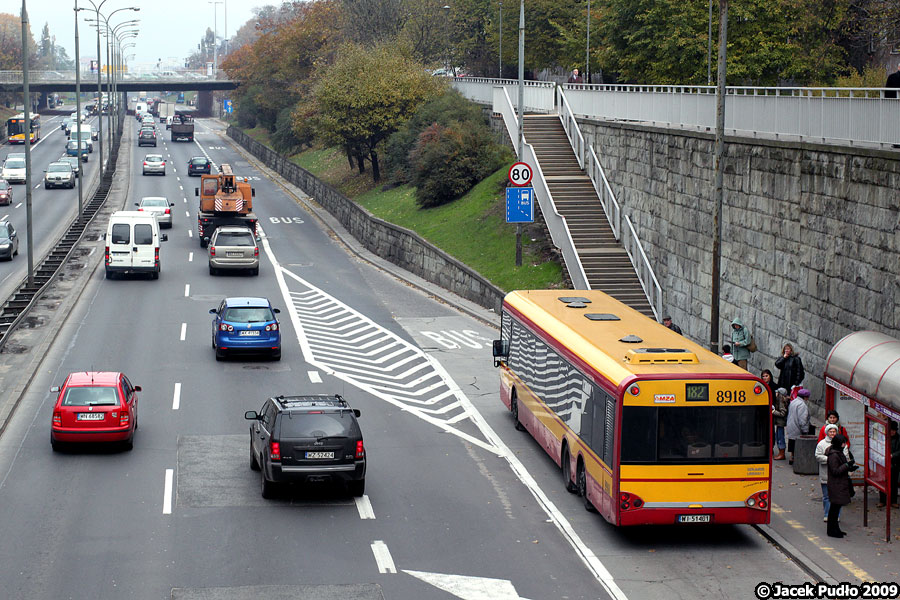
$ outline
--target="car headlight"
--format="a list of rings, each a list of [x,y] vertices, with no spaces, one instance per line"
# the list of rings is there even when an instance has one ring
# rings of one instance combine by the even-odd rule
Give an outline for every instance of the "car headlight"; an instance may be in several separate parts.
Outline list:
[[[11,242],[0,242],[0,248],[4,249],[8,249],[12,246]]]

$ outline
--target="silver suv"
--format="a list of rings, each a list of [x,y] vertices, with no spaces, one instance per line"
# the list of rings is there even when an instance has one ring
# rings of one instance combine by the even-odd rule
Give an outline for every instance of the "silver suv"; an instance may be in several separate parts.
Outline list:
[[[75,187],[75,173],[71,165],[67,162],[55,162],[50,164],[45,172],[44,179],[44,184],[45,190],[54,187],[65,187],[70,189]]]
[[[222,226],[215,230],[208,246],[209,273],[213,276],[221,270],[232,270],[236,269],[247,270],[254,276],[259,274],[259,248],[254,234],[250,228],[245,226]]]

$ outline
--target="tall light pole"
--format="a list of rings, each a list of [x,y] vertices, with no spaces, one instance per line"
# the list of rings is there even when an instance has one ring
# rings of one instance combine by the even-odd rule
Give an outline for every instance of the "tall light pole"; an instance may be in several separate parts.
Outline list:
[[[78,28],[78,15],[79,9],[77,4],[77,0],[75,0],[75,53],[76,75],[76,129],[78,141],[77,145],[78,171],[78,216],[79,222],[82,218],[83,212],[83,188],[84,172],[82,159],[83,153],[80,138],[82,116],[81,107],[81,81],[80,74],[81,70],[80,57],[80,46]]]
[[[207,3],[213,5],[214,9],[214,74],[213,74],[215,78],[218,70],[217,55],[218,42],[217,27],[217,5],[222,4],[224,2],[217,0],[213,1],[210,1]]]
[[[713,8],[713,0],[709,0],[708,36],[707,68],[707,85],[712,85],[711,74],[711,65],[712,43],[712,30]]]
[[[710,350],[718,355],[719,343],[719,312],[720,290],[721,248],[722,218],[724,190],[723,186],[724,166],[724,144],[725,100],[728,0],[719,0],[719,37],[717,83],[717,102],[715,140],[715,174],[713,239],[712,266]]]
[[[522,162],[524,155],[524,35],[525,25],[524,0],[520,0],[519,30],[518,49],[518,82],[519,86],[518,95],[518,109],[519,113],[518,118],[519,131],[518,140],[518,160]],[[517,267],[522,266],[522,245],[521,241],[522,233],[522,227],[521,223],[517,223],[516,232],[516,253],[515,264]]]
[[[503,75],[502,66],[502,42],[503,26],[502,13],[503,3],[501,0],[499,3],[499,53],[498,51],[499,59],[499,72],[498,77],[502,79]]]
[[[25,153],[26,173],[25,177],[26,193],[26,220],[27,242],[27,285],[30,289],[34,284],[33,230],[32,223],[31,144],[31,120],[29,108],[30,100],[28,54],[27,42],[29,38],[29,29],[26,5],[26,0],[22,0],[21,14],[22,42],[23,88],[23,101],[24,123],[23,139],[25,146]]]
[[[588,0],[587,5],[587,21],[586,44],[586,51],[585,72],[584,83],[590,83],[590,38],[591,16],[591,0]]]

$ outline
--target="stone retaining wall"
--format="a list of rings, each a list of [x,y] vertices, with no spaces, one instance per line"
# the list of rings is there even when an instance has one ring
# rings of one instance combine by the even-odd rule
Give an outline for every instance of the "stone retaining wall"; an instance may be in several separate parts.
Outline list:
[[[479,305],[494,310],[499,314],[504,292],[476,272],[411,231],[377,218],[350,199],[282,155],[253,139],[242,131],[232,126],[228,128],[227,135],[284,178],[301,189],[338,219],[345,228],[371,252],[423,278]]]
[[[730,337],[729,321],[738,316],[751,328],[760,350],[749,361],[753,373],[769,367],[777,377],[774,361],[785,342],[791,342],[804,360],[808,384],[818,404],[824,401],[822,374],[830,347],[845,335],[858,330],[875,330],[900,338],[900,153],[820,144],[741,138],[726,138],[722,243],[721,332]],[[664,308],[687,335],[705,345],[709,338],[714,162],[714,135],[611,121],[581,120],[580,125],[587,142],[593,144],[623,210],[629,215],[664,291]]]

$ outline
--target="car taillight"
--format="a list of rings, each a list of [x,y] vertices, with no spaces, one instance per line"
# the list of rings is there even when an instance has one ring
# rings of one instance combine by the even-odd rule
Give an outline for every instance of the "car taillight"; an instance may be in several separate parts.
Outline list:
[[[57,426],[61,426],[61,412],[59,411],[54,411],[53,414],[52,419],[53,425]]]
[[[108,246],[107,246],[105,250],[105,264],[107,264],[107,266],[110,262],[110,250]]]
[[[365,456],[365,452],[364,445],[362,440],[358,440],[356,446],[356,450],[355,457],[358,458],[364,458]]]
[[[278,324],[276,323],[272,323],[274,324],[267,325],[265,328],[266,331],[277,331],[278,329]]]
[[[148,163],[145,161],[143,162],[143,166],[147,166]]]
[[[225,323],[221,323],[219,327],[220,331],[224,331],[233,332],[234,330],[233,326]]]
[[[119,421],[119,426],[126,426],[130,423],[130,418],[129,414],[127,410],[123,410],[120,414]]]
[[[216,255],[216,251],[214,246],[210,246],[210,256],[215,257]]]
[[[280,446],[279,442],[270,441],[269,454],[271,460],[281,461]]]
[[[139,206],[138,211],[143,211],[143,209],[144,208],[140,207]]]
[[[254,252],[254,256],[257,257],[259,256],[259,248],[257,247],[255,247]]]
[[[171,214],[171,212],[170,208],[166,208],[165,210],[165,214]]]
[[[159,248],[156,248],[155,251],[155,266],[159,267]]]

